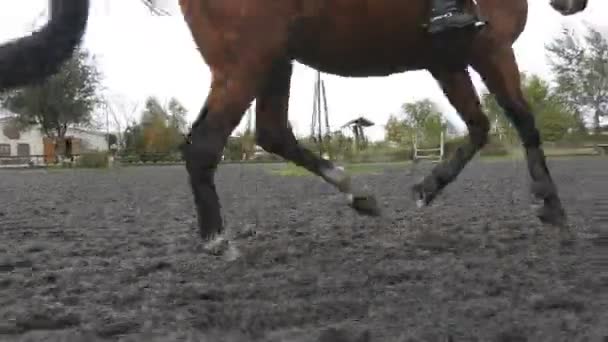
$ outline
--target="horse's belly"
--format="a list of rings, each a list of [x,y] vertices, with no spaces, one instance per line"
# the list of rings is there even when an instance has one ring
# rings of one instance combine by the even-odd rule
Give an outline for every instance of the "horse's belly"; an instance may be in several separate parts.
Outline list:
[[[366,49],[361,49],[361,51],[334,51],[330,48],[325,48],[322,53],[303,53],[293,56],[295,60],[303,64],[318,70],[322,72],[347,77],[360,77],[387,76],[396,73],[424,68],[422,61],[418,58],[413,58],[415,54],[409,55],[406,53],[399,54],[398,51],[383,52],[379,51],[371,52]]]
[[[425,20],[423,0],[410,1],[404,0],[382,0],[378,2],[370,2],[366,0],[335,0],[323,2],[324,6],[317,16],[294,22],[292,28],[296,33],[289,44],[292,57],[299,62],[324,72],[344,76],[385,76],[393,73],[422,68],[429,52],[420,25]]]

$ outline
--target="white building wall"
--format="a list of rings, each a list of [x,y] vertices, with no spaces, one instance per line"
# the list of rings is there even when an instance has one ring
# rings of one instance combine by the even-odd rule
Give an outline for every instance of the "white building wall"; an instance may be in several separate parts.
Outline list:
[[[2,131],[4,123],[0,121],[0,144],[9,144],[11,147],[11,156],[17,156],[17,145],[24,143],[30,145],[30,155],[38,155],[40,156],[44,154],[44,148],[43,144],[42,133],[38,129],[34,128],[24,131],[20,132],[20,136],[19,139],[15,140],[10,139],[3,134]]]
[[[36,127],[20,132],[19,139],[9,139],[3,132],[4,126],[8,124],[7,120],[0,120],[0,144],[5,144],[10,145],[10,156],[18,156],[18,144],[28,144],[29,148],[30,156],[44,156],[44,134]],[[81,140],[81,153],[93,151],[108,151],[108,145],[105,133],[92,132],[80,129],[69,128],[65,136],[70,136]],[[31,160],[35,164],[40,164],[44,162],[43,158],[35,158]]]
[[[82,152],[91,151],[99,151],[103,152],[108,151],[108,142],[105,134],[96,132],[87,131],[79,129],[73,129],[69,128],[65,136],[69,136],[83,140],[82,141]]]

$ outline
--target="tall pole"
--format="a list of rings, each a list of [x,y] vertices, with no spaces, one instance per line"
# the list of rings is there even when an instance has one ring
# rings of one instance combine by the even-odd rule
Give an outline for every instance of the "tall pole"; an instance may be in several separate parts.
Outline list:
[[[321,84],[322,93],[323,97],[324,110],[325,122],[325,131],[327,143],[327,151],[330,159],[334,158],[333,157],[332,153],[333,154],[331,146],[331,130],[329,124],[329,114],[327,100],[326,90],[324,81],[322,81]]]
[[[324,150],[324,141],[322,132],[323,130],[322,119],[321,98],[322,94],[321,91],[321,87],[320,72],[317,72],[317,93],[318,95],[316,101],[317,109],[318,117],[317,115],[318,123],[317,121],[318,129],[319,149],[319,153],[321,157],[322,157]]]
[[[317,114],[317,110],[316,99],[318,95],[316,83],[316,81],[314,85],[313,98],[313,107],[311,125],[311,133],[310,135],[312,139],[316,139],[316,130]]]

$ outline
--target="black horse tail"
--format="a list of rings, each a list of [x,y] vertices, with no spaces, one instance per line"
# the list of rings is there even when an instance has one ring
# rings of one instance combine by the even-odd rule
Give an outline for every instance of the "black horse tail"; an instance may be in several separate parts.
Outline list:
[[[40,81],[58,72],[64,62],[70,58],[81,41],[87,25],[90,0],[51,0],[50,20],[44,27],[30,35],[13,41],[0,46],[0,91],[23,86]]]

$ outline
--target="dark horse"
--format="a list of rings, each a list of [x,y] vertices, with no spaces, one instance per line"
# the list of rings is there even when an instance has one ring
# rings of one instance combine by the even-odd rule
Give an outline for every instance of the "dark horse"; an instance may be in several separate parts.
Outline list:
[[[247,107],[256,99],[256,140],[261,147],[298,165],[321,177],[349,197],[351,206],[363,214],[379,214],[374,198],[353,187],[344,171],[299,145],[288,123],[288,105],[293,60],[297,61],[326,73],[350,77],[382,76],[404,71],[426,69],[438,81],[444,93],[467,125],[470,141],[457,149],[451,158],[437,165],[427,177],[412,189],[420,205],[427,205],[454,179],[488,140],[489,122],[481,106],[467,69],[470,65],[479,73],[518,131],[524,147],[532,183],[531,191],[535,198],[543,203],[537,215],[542,222],[562,227],[568,221],[555,185],[548,169],[534,117],[521,91],[520,76],[512,45],[523,31],[527,21],[528,5],[526,0],[477,0],[477,9],[489,23],[483,30],[453,33],[442,38],[431,38],[424,28],[429,12],[430,0],[179,0],[182,12],[203,58],[210,67],[212,78],[210,92],[183,148],[198,216],[198,223],[203,240],[222,234],[223,226],[220,205],[214,182],[214,175],[228,137],[240,121]],[[565,16],[586,9],[587,0],[551,0],[551,6]]]
[[[30,35],[13,41],[0,46],[0,91],[30,84],[42,80],[58,71],[62,64],[71,57],[76,46],[80,43],[85,30],[88,19],[89,5],[89,0],[52,0],[50,9],[51,19],[44,27]]]

